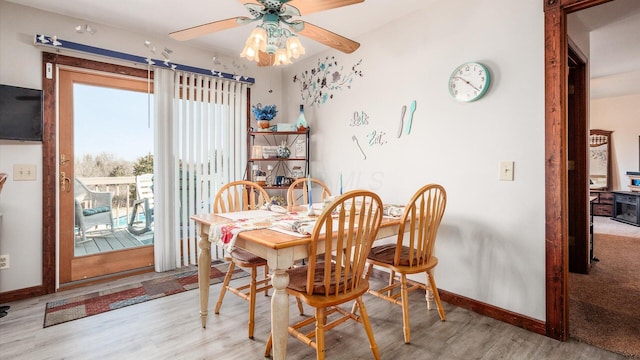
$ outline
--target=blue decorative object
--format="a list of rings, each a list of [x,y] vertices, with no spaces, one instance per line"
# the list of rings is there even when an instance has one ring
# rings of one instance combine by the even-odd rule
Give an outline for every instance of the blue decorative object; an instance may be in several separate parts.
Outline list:
[[[299,116],[297,120],[296,125],[298,131],[303,131],[307,129],[308,128],[308,124],[305,117],[304,112],[304,105],[300,105],[300,109]]]
[[[336,92],[351,88],[351,83],[355,77],[363,77],[362,71],[358,67],[362,64],[362,59],[352,66],[350,70],[345,70],[343,65],[339,65],[335,57],[331,57],[327,56],[324,60],[318,59],[318,63],[316,67],[310,70],[305,70],[304,72],[293,77],[293,83],[299,83],[300,87],[301,98],[307,105],[311,105],[315,104],[320,105],[333,98]]]
[[[261,103],[257,103],[259,104],[254,105],[251,110],[253,114],[257,120],[265,120],[269,121],[274,119],[278,112],[276,105],[267,105],[263,107]]]

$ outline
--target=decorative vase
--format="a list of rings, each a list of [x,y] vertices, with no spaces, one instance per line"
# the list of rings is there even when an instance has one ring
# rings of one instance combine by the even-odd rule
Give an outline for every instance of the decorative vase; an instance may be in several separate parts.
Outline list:
[[[291,154],[291,152],[290,150],[284,141],[283,141],[281,145],[277,147],[277,157],[280,158],[289,158]]]
[[[299,116],[297,120],[296,125],[298,131],[304,131],[308,128],[308,124],[306,120],[306,118],[304,114],[304,109],[303,105],[300,105],[300,107]]]
[[[257,122],[258,127],[264,129],[266,129],[270,127],[270,121],[266,120],[258,119]]]

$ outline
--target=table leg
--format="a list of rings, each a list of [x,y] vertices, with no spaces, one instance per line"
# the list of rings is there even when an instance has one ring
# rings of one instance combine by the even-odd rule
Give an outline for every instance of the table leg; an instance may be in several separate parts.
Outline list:
[[[208,313],[208,305],[210,284],[211,262],[211,254],[210,252],[211,244],[208,238],[208,231],[199,231],[200,237],[199,247],[201,251],[198,260],[198,277],[200,301],[200,315],[203,328],[206,328],[206,321]]]
[[[273,360],[280,360],[286,359],[286,348],[288,335],[289,311],[289,301],[286,289],[289,282],[289,276],[285,269],[275,269],[271,280],[274,291],[271,302],[271,323],[273,343]]]

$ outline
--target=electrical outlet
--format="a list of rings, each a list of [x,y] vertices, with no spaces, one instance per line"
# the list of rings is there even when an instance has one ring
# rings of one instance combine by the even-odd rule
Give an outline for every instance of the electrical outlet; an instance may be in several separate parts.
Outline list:
[[[5,255],[0,255],[0,269],[8,269],[10,266],[10,262],[9,255],[7,254]]]

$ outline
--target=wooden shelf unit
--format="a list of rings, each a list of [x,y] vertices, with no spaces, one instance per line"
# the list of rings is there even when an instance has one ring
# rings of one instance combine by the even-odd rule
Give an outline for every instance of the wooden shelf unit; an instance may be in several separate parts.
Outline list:
[[[267,171],[267,166],[271,165],[273,168],[271,175],[271,182],[275,183],[278,176],[294,179],[293,170],[294,165],[300,166],[304,172],[304,176],[308,175],[310,170],[309,161],[309,149],[310,129],[300,131],[257,131],[250,129],[247,135],[247,150],[248,156],[246,172],[246,179],[260,183],[266,190],[287,190],[290,184],[274,185],[267,185],[263,182],[267,179],[255,179],[253,175],[253,166],[258,165],[261,171]],[[257,157],[254,148],[257,147],[264,149],[265,146],[272,147],[279,146],[284,141],[292,153],[288,158],[270,157]],[[296,142],[299,140],[304,140],[304,156],[297,156],[296,149]],[[264,154],[264,150],[259,150],[260,155]]]

